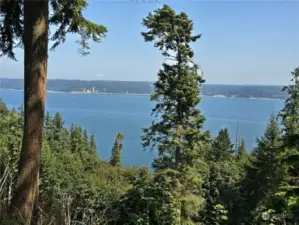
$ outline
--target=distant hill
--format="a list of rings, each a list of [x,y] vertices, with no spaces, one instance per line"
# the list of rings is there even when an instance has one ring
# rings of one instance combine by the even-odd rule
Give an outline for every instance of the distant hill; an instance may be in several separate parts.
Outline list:
[[[202,93],[207,96],[214,96],[216,95],[226,97],[252,98],[262,98],[277,99],[284,100],[288,97],[286,93],[281,91],[281,90],[283,86],[279,86],[257,85],[203,85],[202,89]]]
[[[77,80],[50,79],[47,80],[47,91],[72,92],[92,92],[93,89],[95,93],[125,93],[144,94],[149,94],[152,90],[152,83],[150,82],[114,81],[96,80],[93,81]],[[23,79],[16,79],[0,78],[1,83],[0,87],[6,89],[16,89],[20,90],[23,89]]]
[[[68,92],[97,93],[108,93],[131,94],[150,94],[153,90],[153,82],[129,81],[114,81],[96,80],[92,81],[76,80],[50,79],[47,82],[47,91]],[[206,96],[225,97],[254,98],[286,99],[286,93],[281,92],[282,86],[239,85],[220,85],[204,84],[201,89],[201,93]],[[0,88],[5,89],[12,89],[23,90],[23,79],[0,78]]]

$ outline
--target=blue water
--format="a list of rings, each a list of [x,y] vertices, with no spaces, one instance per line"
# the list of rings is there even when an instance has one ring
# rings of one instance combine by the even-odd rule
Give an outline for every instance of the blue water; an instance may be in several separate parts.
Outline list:
[[[142,134],[142,128],[148,127],[151,123],[152,119],[150,115],[153,103],[149,101],[149,96],[117,95],[94,95],[63,93],[47,93],[46,106],[46,110],[53,114],[59,111],[63,116],[66,126],[73,124],[79,125],[94,133],[96,137],[99,157],[108,161],[115,135],[118,131],[122,131],[125,135],[124,142],[124,149],[122,157],[122,161],[125,166],[146,165],[150,165],[155,154],[154,152],[144,151],[141,145],[140,137]],[[272,112],[278,112],[283,106],[284,101],[272,100],[260,100],[244,99],[203,97],[199,107],[206,118],[205,129],[210,129],[212,135],[216,135],[221,128],[227,127],[230,132],[232,140],[235,141],[237,126],[238,125],[239,134],[245,139],[247,147],[249,151],[254,147],[256,138],[263,134],[268,121],[269,117]],[[6,103],[9,108],[17,107],[23,103],[23,91],[6,90],[0,89],[0,97]]]

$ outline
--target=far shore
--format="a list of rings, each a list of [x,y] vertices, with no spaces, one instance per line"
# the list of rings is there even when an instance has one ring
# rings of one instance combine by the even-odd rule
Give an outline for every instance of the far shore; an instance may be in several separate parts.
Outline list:
[[[68,92],[56,91],[52,90],[48,90],[45,92],[52,93],[64,93],[75,94],[79,94],[98,95],[122,95],[141,96],[149,96],[150,94],[132,93],[113,93],[101,92],[93,93],[76,91]],[[267,98],[251,97],[250,98],[233,96],[215,95],[214,96],[208,95],[203,95],[202,96],[206,97],[221,98],[234,99],[238,99],[257,100],[267,100],[280,101],[284,101],[284,99]],[[0,88],[1,91],[1,89],[6,90],[22,91],[24,90],[18,89],[10,89]]]

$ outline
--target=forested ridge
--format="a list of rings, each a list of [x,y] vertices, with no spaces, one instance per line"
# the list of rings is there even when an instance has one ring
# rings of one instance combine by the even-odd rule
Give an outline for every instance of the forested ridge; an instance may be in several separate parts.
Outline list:
[[[95,136],[79,126],[73,125],[68,129],[64,126],[62,115],[58,113],[52,115],[44,113],[46,78],[48,24],[61,25],[52,38],[57,41],[53,47],[64,41],[67,32],[76,32],[83,38],[80,43],[82,54],[87,54],[89,49],[87,38],[98,42],[106,32],[106,28],[85,19],[80,12],[88,5],[84,0],[67,2],[51,0],[53,15],[48,19],[48,2],[40,1],[24,1],[25,30],[23,39],[23,21],[11,20],[22,17],[23,1],[7,1],[1,4],[1,12],[4,19],[0,27],[1,34],[0,45],[1,53],[14,59],[13,47],[17,44],[13,41],[18,38],[25,43],[25,89],[24,106],[9,110],[3,101],[0,102],[0,224],[51,224],[76,225],[80,224],[99,225],[256,225],[299,224],[299,66],[293,70],[290,84],[281,90],[287,97],[283,108],[279,114],[270,116],[267,128],[263,136],[256,139],[257,147],[253,149],[246,149],[245,141],[240,137],[236,143],[232,141],[227,128],[222,128],[214,138],[208,130],[204,130],[205,117],[197,106],[201,102],[200,89],[205,82],[198,64],[194,60],[194,52],[190,44],[199,40],[201,35],[193,34],[194,23],[185,12],[178,13],[165,4],[142,20],[145,30],[141,34],[145,42],[154,45],[166,59],[158,73],[158,79],[154,84],[151,99],[155,104],[152,110],[153,121],[149,127],[143,129],[141,151],[157,151],[157,157],[153,160],[152,168],[123,168],[121,160],[123,148],[122,140],[126,134],[119,131],[115,136],[115,141],[111,145],[111,156],[109,162],[101,160],[96,153],[102,149],[96,146]],[[31,38],[37,36],[41,39]]]
[[[68,92],[93,93],[112,94],[150,94],[154,89],[153,82],[129,81],[117,81],[95,80],[91,81],[77,80],[49,79],[47,82],[47,91]],[[248,98],[264,98],[285,100],[287,96],[284,92],[280,92],[283,86],[267,85],[227,85],[207,84],[203,84],[200,90],[202,95],[208,96]],[[0,88],[7,89],[23,90],[23,79],[0,78]]]

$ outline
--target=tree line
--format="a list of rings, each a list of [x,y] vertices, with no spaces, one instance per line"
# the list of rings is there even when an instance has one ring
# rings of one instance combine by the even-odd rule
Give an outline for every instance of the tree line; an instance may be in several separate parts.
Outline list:
[[[74,92],[106,94],[148,94],[152,93],[154,89],[153,82],[129,81],[117,81],[95,80],[92,81],[78,80],[52,79],[48,79],[47,84],[47,91],[66,92]],[[200,91],[201,95],[210,96],[219,96],[241,98],[264,98],[285,100],[287,96],[285,92],[280,92],[283,86],[275,85],[228,85],[206,84],[202,84]],[[1,88],[8,89],[23,90],[23,79],[5,78],[0,78]]]
[[[113,147],[110,162],[105,162],[98,158],[95,138],[80,127],[72,126],[66,130],[61,115],[57,113],[52,117],[48,114],[44,115],[47,64],[48,24],[56,24],[58,28],[51,38],[55,41],[53,48],[65,40],[66,32],[75,32],[81,36],[81,46],[80,53],[87,54],[89,49],[87,40],[99,41],[107,31],[104,26],[95,24],[82,17],[82,11],[88,4],[84,1],[50,1],[52,13],[49,18],[49,1],[5,1],[1,2],[1,15],[3,19],[0,25],[1,38],[0,47],[2,54],[14,59],[13,48],[17,46],[17,40],[24,44],[25,56],[24,88],[25,92],[24,106],[17,110],[8,110],[3,102],[1,102],[0,170],[1,224],[57,224],[158,225],[201,225],[299,224],[298,210],[299,134],[299,67],[294,69],[290,85],[282,89],[287,95],[284,107],[279,114],[271,116],[264,135],[257,139],[257,147],[247,154],[244,139],[233,145],[227,129],[222,129],[216,137],[212,137],[209,132],[203,129],[205,118],[196,106],[200,103],[199,88],[205,81],[198,65],[194,61],[194,53],[190,45],[202,36],[193,34],[193,23],[185,12],[177,13],[167,5],[156,10],[143,19],[143,24],[146,29],[141,35],[146,42],[153,42],[165,58],[158,75],[151,98],[156,104],[152,111],[154,118],[151,126],[144,129],[141,140],[145,150],[157,150],[158,154],[152,165],[153,171],[143,168],[123,168],[121,164],[122,140],[125,134],[117,133]]]

